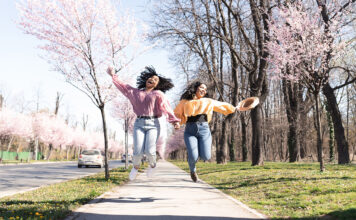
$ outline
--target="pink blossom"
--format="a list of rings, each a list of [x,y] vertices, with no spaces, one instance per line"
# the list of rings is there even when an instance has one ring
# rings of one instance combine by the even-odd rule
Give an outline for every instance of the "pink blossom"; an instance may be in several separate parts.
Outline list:
[[[2,110],[0,110],[0,136],[8,135],[9,136],[17,136],[22,137],[28,139],[32,138],[33,134],[32,129],[32,122],[31,117],[23,114],[18,113],[6,108],[2,108]]]
[[[170,154],[170,153],[180,149],[185,148],[184,139],[184,129],[178,129],[180,130],[175,130],[171,136],[168,139],[166,148],[165,153],[166,156]]]
[[[272,78],[285,78],[291,81],[303,80],[305,82],[311,82],[317,79],[328,80],[327,72],[328,64],[326,61],[328,52],[332,51],[334,52],[342,50],[343,45],[335,41],[339,35],[338,31],[342,24],[336,19],[332,21],[328,27],[330,31],[326,31],[326,26],[321,22],[322,18],[319,10],[307,10],[306,6],[302,2],[298,2],[293,3],[289,3],[284,6],[281,6],[274,11],[274,15],[269,22],[270,34],[270,40],[267,44],[269,54],[268,61],[270,70],[272,74]],[[332,9],[338,6],[335,1],[331,1],[334,7],[328,6]]]
[[[102,132],[97,132],[93,133],[89,132],[85,132],[79,129],[74,129],[67,125],[64,120],[57,116],[49,114],[45,112],[36,113],[31,115],[27,115],[15,112],[9,109],[3,108],[0,112],[0,136],[16,136],[30,140],[37,139],[46,145],[51,144],[56,148],[70,146],[80,147],[83,149],[91,149],[93,148],[104,149],[104,142]],[[122,151],[122,147],[117,141],[109,140],[112,151]]]
[[[127,98],[122,95],[118,95],[117,98],[114,99],[112,103],[111,110],[111,115],[116,119],[122,123],[123,127],[124,130],[125,128],[124,126],[125,120],[128,122],[128,131],[132,134],[134,122],[136,118],[136,115],[133,110],[132,106],[130,102]]]
[[[139,33],[137,28],[138,24],[132,15],[123,12],[119,14],[117,10],[110,0],[57,0],[53,1],[41,0],[25,0],[17,5],[20,15],[19,27],[26,33],[34,36],[41,40],[43,44],[39,48],[47,53],[43,57],[53,64],[57,70],[64,74],[68,82],[79,88],[92,98],[93,101],[98,98],[98,93],[92,91],[98,91],[104,103],[112,98],[112,83],[110,79],[106,74],[106,67],[114,65],[116,69],[122,69],[128,66],[131,61],[139,54],[146,49],[139,44],[146,38],[146,33]]]

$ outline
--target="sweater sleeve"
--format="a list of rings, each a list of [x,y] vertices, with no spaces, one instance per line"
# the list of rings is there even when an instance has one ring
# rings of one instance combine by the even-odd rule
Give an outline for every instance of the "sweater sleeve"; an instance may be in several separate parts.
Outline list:
[[[167,118],[168,122],[173,123],[182,121],[180,119],[176,117],[168,101],[162,92],[159,96],[158,100],[161,112],[167,116]]]
[[[112,79],[115,86],[119,89],[122,94],[131,100],[133,98],[135,90],[137,90],[138,89],[134,88],[131,86],[120,80],[117,75],[113,75]]]
[[[236,111],[236,107],[230,104],[225,102],[221,102],[216,100],[213,100],[213,111],[221,113],[225,115],[227,115],[235,112]]]
[[[174,110],[174,112],[175,116],[179,118],[181,120],[181,124],[185,124],[187,120],[187,119],[184,113],[184,106],[186,102],[186,100],[181,100],[178,104]]]

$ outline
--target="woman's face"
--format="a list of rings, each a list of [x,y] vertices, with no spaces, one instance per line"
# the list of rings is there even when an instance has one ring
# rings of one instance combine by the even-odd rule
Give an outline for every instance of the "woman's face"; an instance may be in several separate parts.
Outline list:
[[[156,88],[157,84],[158,86],[159,81],[159,77],[155,75],[151,77],[146,80],[146,89],[152,89]]]
[[[205,84],[201,84],[197,89],[195,94],[197,99],[203,98],[206,94],[207,92],[207,86]]]

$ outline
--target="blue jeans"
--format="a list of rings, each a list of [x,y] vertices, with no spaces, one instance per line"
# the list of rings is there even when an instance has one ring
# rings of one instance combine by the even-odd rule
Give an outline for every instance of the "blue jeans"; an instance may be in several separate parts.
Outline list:
[[[189,167],[191,172],[196,172],[196,168],[195,165],[199,157],[204,160],[209,160],[211,157],[211,152],[212,138],[208,122],[187,122],[184,133],[184,139],[188,154],[188,161]]]
[[[153,119],[137,118],[134,124],[133,133],[133,146],[134,144],[133,153],[133,165],[138,167],[141,163],[141,160],[144,154],[146,155],[150,165],[153,167],[156,165],[156,145],[160,132],[160,126],[158,118]]]

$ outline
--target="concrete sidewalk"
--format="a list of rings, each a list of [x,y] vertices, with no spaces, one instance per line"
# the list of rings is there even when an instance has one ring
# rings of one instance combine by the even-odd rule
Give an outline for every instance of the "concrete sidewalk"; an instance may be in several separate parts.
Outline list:
[[[150,179],[146,177],[146,173],[142,173],[138,175],[137,179],[106,193],[98,198],[76,210],[72,215],[66,218],[66,220],[114,219],[133,220],[208,220],[222,219],[220,220],[264,219],[265,217],[254,210],[249,208],[240,202],[224,194],[218,190],[201,181],[197,183],[192,182],[189,174],[170,163],[162,160],[158,162],[156,172],[154,177]]]

